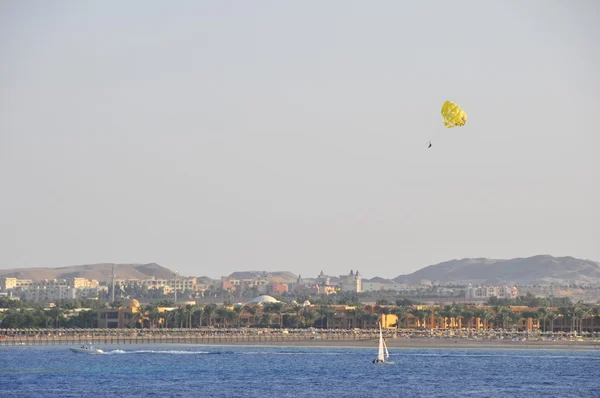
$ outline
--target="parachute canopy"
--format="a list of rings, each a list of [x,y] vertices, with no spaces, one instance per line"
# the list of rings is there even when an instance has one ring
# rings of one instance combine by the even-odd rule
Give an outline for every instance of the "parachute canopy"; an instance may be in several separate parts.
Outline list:
[[[467,120],[467,116],[465,112],[455,103],[451,101],[446,101],[442,106],[441,113],[444,119],[443,121],[444,125],[448,128],[453,128],[459,126],[463,126]]]

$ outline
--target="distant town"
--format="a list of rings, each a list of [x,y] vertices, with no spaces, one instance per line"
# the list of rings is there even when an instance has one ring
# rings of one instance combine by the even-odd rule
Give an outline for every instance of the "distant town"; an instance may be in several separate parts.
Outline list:
[[[529,332],[549,330],[579,334],[600,332],[600,310],[597,286],[583,283],[539,285],[444,283],[423,279],[415,283],[402,283],[378,277],[366,279],[359,270],[351,270],[346,274],[332,276],[322,271],[312,278],[286,272],[236,272],[216,280],[205,277],[187,277],[157,265],[130,265],[121,269],[126,278],[119,278],[119,265],[105,265],[81,266],[87,272],[109,276],[99,280],[79,276],[39,280],[5,276],[0,277],[0,329],[35,328],[161,329],[210,327],[277,328],[374,329],[379,323],[385,328],[432,329],[467,328],[480,330],[512,328]],[[61,275],[78,274],[66,266]],[[141,270],[155,275],[133,278],[133,274],[142,275]]]
[[[6,277],[0,278],[0,295],[33,303],[48,303],[67,300],[96,300],[108,302],[125,299],[136,299],[144,301],[152,301],[169,299],[179,301],[236,303],[262,295],[268,295],[288,299],[329,297],[331,302],[339,301],[338,296],[346,298],[351,297],[362,302],[368,302],[387,297],[391,299],[399,296],[410,299],[417,299],[423,302],[461,302],[482,303],[493,297],[500,299],[517,299],[520,290],[515,286],[441,286],[426,282],[416,285],[401,284],[379,278],[375,281],[364,280],[359,271],[350,270],[347,275],[329,276],[322,272],[314,278],[304,278],[300,276],[293,282],[285,282],[276,277],[271,277],[266,273],[245,278],[225,277],[212,283],[204,283],[195,277],[183,277],[175,273],[172,278],[164,279],[151,278],[145,279],[120,279],[116,276],[110,280],[99,281],[78,277],[56,280],[35,280]]]

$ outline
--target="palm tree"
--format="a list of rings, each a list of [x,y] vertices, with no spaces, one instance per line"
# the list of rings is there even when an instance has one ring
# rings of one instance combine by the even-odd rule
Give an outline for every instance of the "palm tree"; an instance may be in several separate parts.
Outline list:
[[[420,327],[425,328],[426,326],[426,318],[427,318],[429,314],[427,310],[412,309],[408,312],[412,315],[417,318]]]
[[[461,315],[460,315],[463,319],[467,321],[467,328],[472,328],[473,318],[475,314],[474,313],[473,309],[467,307],[463,307],[461,310]]]
[[[204,312],[204,307],[200,306],[196,306],[196,307],[192,315],[192,320],[195,319],[197,319],[197,321],[196,325],[199,327],[203,326],[202,325],[202,316]],[[194,322],[191,323],[194,324]]]
[[[409,310],[405,307],[399,306],[397,306],[391,309],[391,313],[395,315],[397,317],[397,321],[396,326],[397,329],[401,327],[402,320],[405,318]]]
[[[550,329],[553,333],[554,331],[554,321],[561,315],[555,312],[552,312],[548,314],[547,318],[550,322]]]
[[[263,312],[263,313],[259,321],[259,324],[264,327],[270,327],[270,326],[272,322],[273,314],[272,312]]]
[[[148,317],[150,322],[150,327],[152,328],[157,327],[158,322],[162,319],[162,318],[161,314],[156,306],[147,306],[146,309],[148,313]]]
[[[310,327],[314,326],[314,323],[319,315],[316,312],[308,310],[309,311],[305,310],[303,313],[304,324],[306,327]]]
[[[283,309],[283,303],[281,302],[276,302],[271,304],[270,309],[273,313],[277,313],[278,315],[278,320],[280,329],[283,325],[283,317],[282,313]]]
[[[191,328],[192,326],[192,316],[196,308],[197,308],[196,305],[189,305],[189,304],[185,306],[186,320],[186,326],[187,328]]]
[[[136,325],[139,323],[141,329],[145,328],[144,327],[144,321],[148,319],[147,317],[147,313],[145,309],[141,307],[138,307],[136,313],[134,314],[135,324]]]
[[[238,327],[242,326],[241,325],[241,314],[243,313],[244,309],[244,307],[243,306],[238,304],[234,306],[233,310],[236,315],[235,319],[237,320]]]
[[[489,310],[485,309],[478,309],[474,311],[476,317],[480,319],[482,321],[483,325],[482,325],[485,330],[489,329],[488,321],[495,319],[495,314]]]
[[[54,321],[54,327],[59,329],[60,325],[60,320],[64,318],[65,309],[61,308],[62,307],[55,306],[50,309],[49,313],[50,319],[51,317]]]
[[[505,329],[505,317],[506,311],[505,307],[504,307],[500,305],[496,305],[492,307],[494,315],[494,323],[497,325],[502,325],[502,329]]]
[[[360,319],[362,323],[362,328],[367,328],[371,321],[372,320],[371,313],[364,311],[360,314]]]
[[[256,316],[258,312],[259,314],[259,308],[257,307],[250,307],[246,310],[248,313],[248,314],[252,315],[252,326],[255,327],[256,327]]]
[[[176,320],[177,322],[177,315],[176,310],[172,309],[174,310],[165,311],[162,315],[164,322],[164,327],[167,328],[172,327],[176,327],[177,325]]]
[[[463,317],[463,313],[464,309],[463,307],[457,305],[453,305],[450,310],[450,315],[454,320],[454,328],[458,328],[462,327],[461,317]]]
[[[329,319],[335,315],[335,312],[329,306],[325,305],[326,306],[321,306],[317,311],[321,317],[321,328],[329,328]]]
[[[452,310],[452,306],[448,305],[447,304],[444,308],[438,311],[438,314],[441,319],[440,320],[444,323],[441,325],[444,330],[448,327],[448,318],[452,318],[453,314]]]
[[[296,314],[297,319],[297,323],[300,323],[301,321],[301,313],[304,307],[299,304],[295,302],[292,304],[292,308],[293,310]]]
[[[574,311],[575,318],[576,318],[578,322],[577,322],[579,330],[579,334],[581,337],[582,331],[582,327],[583,321],[588,315],[590,311],[589,309],[580,305],[577,305]]]
[[[541,307],[543,308],[539,308],[537,312],[538,312],[537,316],[538,318],[542,323],[542,332],[545,333],[546,331],[546,323],[548,319],[551,312],[550,311],[548,307]]]
[[[227,314],[229,310],[227,308],[223,307],[220,307],[215,310],[215,313],[218,318],[219,317],[223,326],[227,327],[227,323],[228,319]]]
[[[229,309],[226,309],[225,316],[225,320],[226,318],[227,325],[233,325],[238,318],[238,313],[233,310]]]
[[[595,323],[594,321],[599,318],[600,318],[600,306],[597,305],[592,308],[591,309],[589,315],[590,316],[592,317],[592,330],[593,330]]]
[[[571,306],[567,307],[561,307],[558,309],[558,313],[562,316],[561,325],[561,329],[565,328],[564,327],[564,323],[568,321],[572,321],[571,322],[569,329],[569,333],[572,333],[574,325],[574,312],[575,308],[574,306]]]
[[[383,324],[383,318],[385,314],[385,316],[387,321],[387,315],[391,314],[391,309],[387,307],[380,307],[377,312],[381,318]]]
[[[345,310],[346,322],[346,328],[349,329],[353,327],[355,327],[354,322],[354,321],[356,318],[356,309],[350,309],[346,311]]]
[[[275,313],[276,307],[273,305],[276,303],[264,303],[263,302],[262,307],[263,314],[260,319],[261,324],[266,327],[270,327],[272,323],[273,314]]]
[[[540,320],[540,314],[539,310],[537,311],[524,311],[519,315],[521,315],[521,319],[525,319],[526,323],[525,327],[529,333],[529,319],[531,319],[533,324],[533,321]]]
[[[207,324],[209,327],[212,326],[212,318],[215,312],[217,306],[214,304],[209,304],[204,307],[204,315],[206,316],[207,320]]]
[[[518,330],[518,324],[522,317],[521,314],[517,313],[513,311],[509,308],[507,307],[503,312],[503,329],[505,326],[505,322],[508,321],[508,323],[514,328],[515,326]]]
[[[187,317],[186,309],[183,307],[178,307],[175,311],[175,315],[177,320],[179,323],[179,328],[183,328],[184,326],[184,322],[186,321]]]

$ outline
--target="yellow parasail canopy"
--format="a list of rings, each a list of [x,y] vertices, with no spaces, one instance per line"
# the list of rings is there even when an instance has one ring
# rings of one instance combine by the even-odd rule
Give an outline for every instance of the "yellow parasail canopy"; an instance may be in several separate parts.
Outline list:
[[[467,119],[466,113],[455,103],[451,101],[445,101],[442,107],[441,112],[444,119],[443,120],[444,125],[448,128],[454,128],[452,127],[462,126],[466,123]]]

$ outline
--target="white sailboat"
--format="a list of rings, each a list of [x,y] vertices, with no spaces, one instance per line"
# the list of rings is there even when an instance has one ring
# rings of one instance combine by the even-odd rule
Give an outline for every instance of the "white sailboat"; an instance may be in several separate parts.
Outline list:
[[[394,362],[389,361],[389,354],[386,343],[385,342],[383,338],[382,333],[381,323],[379,323],[379,336],[378,355],[377,359],[373,360],[374,365],[375,364],[394,364]]]

